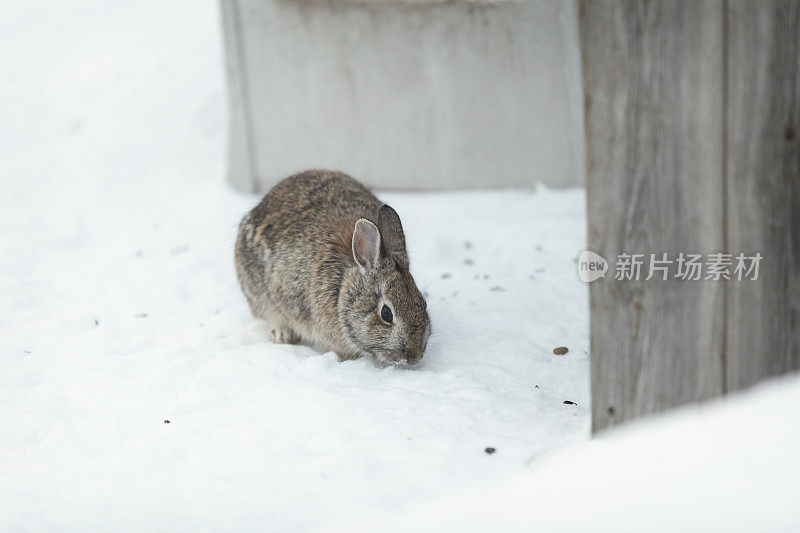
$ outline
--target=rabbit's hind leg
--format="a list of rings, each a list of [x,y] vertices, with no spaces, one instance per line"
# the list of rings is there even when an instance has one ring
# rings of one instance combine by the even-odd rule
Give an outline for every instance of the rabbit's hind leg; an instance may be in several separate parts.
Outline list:
[[[300,336],[290,328],[286,327],[277,327],[271,330],[270,335],[273,342],[277,344],[296,344],[300,342]]]

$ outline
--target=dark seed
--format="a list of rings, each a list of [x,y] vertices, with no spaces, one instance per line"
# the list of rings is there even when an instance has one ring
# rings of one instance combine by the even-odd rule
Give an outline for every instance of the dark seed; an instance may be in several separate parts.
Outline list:
[[[495,448],[491,447],[486,447],[484,451],[488,454],[492,454],[496,451]]]
[[[170,422],[170,420],[164,420],[165,425],[166,424],[169,424]]]
[[[795,139],[796,133],[795,129],[790,126],[785,129],[784,135],[784,139],[787,141],[791,141]]]
[[[557,355],[563,355],[567,353],[569,351],[567,347],[558,347],[553,349],[553,353]]]
[[[615,412],[615,408],[613,406],[609,406],[607,410],[609,416],[614,416]]]
[[[99,323],[98,319],[95,319],[94,322],[96,326],[100,324]]]
[[[574,402],[569,400],[566,400],[562,403],[569,405],[578,405]]]
[[[447,279],[452,277],[452,274],[450,273],[442,273],[441,275],[441,279]]]
[[[465,258],[463,262],[464,262],[465,265],[471,265],[474,263],[473,259],[469,258]]]
[[[537,389],[541,388],[537,385],[535,385],[535,388]]]
[[[170,252],[173,256],[181,254],[189,251],[190,247],[187,245],[180,245],[182,246],[177,246],[172,248]]]

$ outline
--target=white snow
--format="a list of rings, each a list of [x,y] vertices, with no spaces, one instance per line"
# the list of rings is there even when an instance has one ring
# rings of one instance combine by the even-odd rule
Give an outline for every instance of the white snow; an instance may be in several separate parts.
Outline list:
[[[588,311],[586,287],[577,278],[573,261],[585,243],[583,192],[552,190],[426,194],[380,194],[403,216],[416,280],[428,296],[434,330],[424,361],[416,369],[383,368],[368,360],[338,363],[333,354],[269,343],[267,326],[252,319],[234,277],[232,250],[237,221],[259,198],[235,193],[223,182],[225,105],[217,2],[19,2],[6,4],[0,23],[0,180],[0,362],[0,530],[142,531],[147,530],[297,530],[353,523],[523,472],[536,458],[588,438]],[[556,346],[568,346],[567,356],[553,355]]]
[[[715,531],[747,533],[757,531],[800,532],[800,510],[797,504],[800,482],[800,374],[795,373],[749,391],[671,413],[663,417],[635,423],[620,431],[602,434],[599,438],[573,447],[536,464],[531,471],[519,474],[488,488],[472,488],[416,506],[401,515],[383,516],[342,531],[514,531],[583,532],[588,531],[635,532]]]
[[[225,110],[216,1],[156,2],[8,2],[0,19],[0,303],[0,531],[119,531],[376,530],[709,531],[798,531],[800,522],[796,498],[800,491],[800,376],[796,374],[751,391],[588,440],[588,311],[586,286],[578,282],[573,261],[585,243],[584,192],[551,190],[425,194],[381,193],[403,216],[416,278],[428,295],[434,329],[428,352],[418,369],[385,368],[366,360],[338,363],[333,354],[268,342],[268,327],[251,318],[233,276],[232,249],[237,221],[259,198],[233,192],[223,181]],[[564,357],[552,354],[557,345],[571,349]]]

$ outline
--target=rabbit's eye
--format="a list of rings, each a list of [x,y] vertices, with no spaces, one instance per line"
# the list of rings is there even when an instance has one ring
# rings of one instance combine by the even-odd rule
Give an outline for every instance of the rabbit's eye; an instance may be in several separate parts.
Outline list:
[[[381,309],[380,315],[383,321],[389,324],[393,323],[393,315],[391,310],[388,306],[384,304]]]

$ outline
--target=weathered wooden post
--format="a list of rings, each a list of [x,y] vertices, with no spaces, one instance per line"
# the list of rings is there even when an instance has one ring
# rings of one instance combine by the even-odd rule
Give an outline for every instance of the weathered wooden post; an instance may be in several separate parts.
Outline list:
[[[241,189],[265,190],[290,173],[312,167],[329,167],[349,172],[371,186],[398,189],[433,189],[528,186],[537,181],[558,186],[582,185],[583,138],[581,130],[581,92],[576,0],[555,2],[491,0],[220,0],[225,40],[230,108],[229,180]]]
[[[579,18],[584,81],[589,247],[610,261],[610,276],[590,284],[592,417],[595,430],[684,403],[701,400],[755,383],[758,379],[800,368],[800,49],[800,11],[797,0],[769,2],[668,0],[657,2],[614,0],[600,2],[581,0]],[[674,260],[682,253],[720,253],[761,255],[758,279],[703,279],[696,281],[677,279],[674,263],[665,282],[660,271],[647,281],[651,253]],[[645,253],[640,281],[613,279],[618,254]]]

